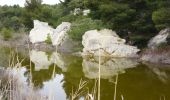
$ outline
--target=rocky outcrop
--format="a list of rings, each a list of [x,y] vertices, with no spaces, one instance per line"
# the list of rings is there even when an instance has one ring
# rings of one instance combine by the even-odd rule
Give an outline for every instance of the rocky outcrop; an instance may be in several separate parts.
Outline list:
[[[125,39],[121,39],[114,31],[106,29],[102,30],[99,31],[97,30],[92,30],[88,31],[83,35],[83,39],[82,43],[84,47],[83,51],[83,55],[89,55],[96,56],[100,55],[103,56],[120,57],[135,57],[137,56],[137,52],[140,51],[137,47],[128,45],[125,44],[125,41],[126,43]]]
[[[157,35],[150,40],[148,44],[148,49],[144,50],[141,54],[141,58],[139,58],[143,61],[154,63],[166,64],[170,64],[170,45],[169,47],[170,43],[170,28],[166,28],[166,29],[161,30],[158,35]]]
[[[83,10],[83,15],[86,16],[90,13],[90,9],[87,9]]]
[[[39,43],[44,42],[46,41],[48,36],[50,36],[51,41],[54,46],[58,46],[62,44],[62,43],[67,37],[67,31],[70,29],[71,23],[67,22],[63,22],[55,29],[54,29],[45,22],[41,22],[37,20],[34,20],[34,28],[30,31],[29,38],[31,43]]]
[[[170,47],[165,47],[167,48],[163,47],[165,48],[153,49],[148,49],[142,52],[141,57],[140,59],[144,62],[158,63],[163,64],[170,64]]]
[[[160,46],[165,43],[166,45],[169,41],[170,43],[170,28],[166,28],[166,29],[160,31],[159,34],[154,37],[150,40],[148,44],[148,48],[154,49],[159,47]]]
[[[67,38],[68,38],[67,31],[70,30],[71,24],[72,23],[67,22],[63,22],[58,26],[57,26],[56,30],[55,28],[52,35],[51,33],[52,44],[56,46],[62,45],[63,41]]]
[[[139,63],[135,60],[123,58],[114,58],[110,59],[103,57],[101,57],[101,59],[100,64],[101,62],[100,69],[101,73],[100,74],[102,79],[109,79],[116,75],[120,74],[125,73],[125,69],[136,67],[136,65]],[[100,58],[84,58],[83,61],[82,65],[83,67],[83,71],[85,75],[85,77],[92,79],[98,78],[99,72],[99,63],[98,59]]]

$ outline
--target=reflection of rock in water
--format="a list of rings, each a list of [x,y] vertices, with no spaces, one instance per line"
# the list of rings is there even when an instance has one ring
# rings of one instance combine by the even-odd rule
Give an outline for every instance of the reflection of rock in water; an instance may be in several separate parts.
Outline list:
[[[61,55],[57,52],[53,52],[52,56],[51,57],[51,61],[55,64],[60,68],[61,68],[63,72],[66,72],[67,70],[64,60]]]
[[[116,75],[121,73],[125,73],[125,69],[129,68],[133,68],[134,67],[138,64],[137,61],[130,59],[122,58],[118,58],[106,59],[102,57],[101,60],[101,78],[106,79],[108,79]],[[85,58],[83,61],[82,65],[83,67],[83,71],[86,77],[91,79],[98,78],[99,65],[98,58],[96,59],[97,58],[89,59]]]
[[[158,79],[159,79],[163,82],[166,83],[168,80],[169,76],[167,72],[165,72],[167,71],[165,70],[170,68],[170,65],[162,65],[158,64],[146,63],[146,62],[143,64],[147,65],[148,68],[156,75],[157,75]],[[160,66],[161,66],[161,67],[160,68]]]
[[[53,77],[51,77],[51,80],[42,82],[43,86],[42,88],[36,88],[32,87],[32,83],[31,85],[30,82],[34,82],[34,80],[32,81],[28,80],[29,76],[26,76],[25,74],[27,70],[25,67],[18,67],[20,68],[15,67],[14,68],[2,69],[0,69],[0,79],[2,83],[5,83],[3,84],[0,84],[2,88],[3,87],[7,89],[10,89],[11,93],[12,94],[8,96],[12,98],[12,100],[29,100],[30,97],[31,99],[32,100],[52,100],[52,98],[54,98],[53,100],[66,100],[66,94],[62,87],[63,83],[62,81],[64,76],[62,75],[56,75]],[[10,83],[8,82],[12,82],[9,84],[12,86],[12,89],[11,87],[7,87],[5,86],[9,86],[7,85],[5,85]],[[1,89],[0,89],[0,93],[4,91],[1,91]],[[10,90],[5,90],[5,91],[9,91]],[[5,96],[7,96],[6,94]]]
[[[55,64],[65,72],[67,69],[65,65],[65,63],[62,57],[58,52],[48,53],[41,51],[31,50],[30,57],[31,61],[35,64],[35,70],[37,70],[37,71],[41,69],[48,69],[48,68],[51,64]]]
[[[45,52],[41,51],[39,51],[31,50],[30,56],[30,60],[35,64],[35,70],[45,69],[49,69],[48,68],[52,63],[48,58],[48,56]]]

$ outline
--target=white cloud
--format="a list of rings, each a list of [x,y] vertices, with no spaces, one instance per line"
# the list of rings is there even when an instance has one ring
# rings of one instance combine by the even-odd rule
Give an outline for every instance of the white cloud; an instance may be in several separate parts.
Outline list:
[[[23,7],[25,3],[25,0],[0,0],[0,5],[3,5],[1,6],[6,5],[13,5],[17,4]],[[59,3],[59,0],[43,0],[43,4],[50,4],[51,5]]]

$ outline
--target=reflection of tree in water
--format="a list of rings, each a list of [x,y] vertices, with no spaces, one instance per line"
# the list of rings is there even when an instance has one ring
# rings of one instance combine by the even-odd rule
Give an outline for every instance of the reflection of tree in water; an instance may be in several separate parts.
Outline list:
[[[69,97],[72,91],[72,87],[74,89],[78,86],[81,79],[81,78],[84,79],[84,73],[82,71],[81,62],[82,64],[82,59],[79,57],[73,57],[71,61],[67,67],[68,69],[66,70],[68,71],[63,73],[64,77],[63,81],[64,83],[63,82],[63,87],[67,95],[67,97]]]

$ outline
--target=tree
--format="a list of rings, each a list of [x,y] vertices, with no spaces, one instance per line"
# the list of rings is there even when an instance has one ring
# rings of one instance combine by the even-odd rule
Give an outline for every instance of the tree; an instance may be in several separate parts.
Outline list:
[[[43,0],[26,0],[25,7],[29,10],[33,11],[41,7],[42,1]]]
[[[161,8],[153,12],[152,17],[153,20],[158,31],[159,29],[159,31],[164,28],[170,27],[170,11],[169,13],[170,9],[170,8]]]
[[[23,23],[27,26],[25,27],[32,28],[33,26],[33,21],[34,19],[38,19],[41,17],[39,17],[41,13],[42,9],[41,11],[42,6],[41,2],[42,4],[42,0],[26,0],[25,6],[25,10],[24,13],[25,11],[23,18]]]

